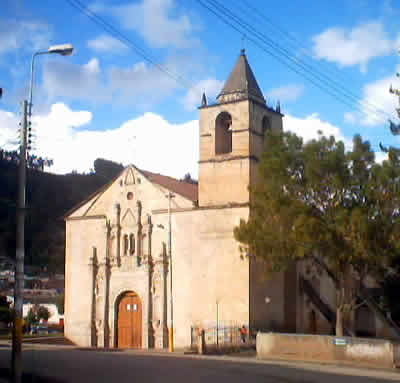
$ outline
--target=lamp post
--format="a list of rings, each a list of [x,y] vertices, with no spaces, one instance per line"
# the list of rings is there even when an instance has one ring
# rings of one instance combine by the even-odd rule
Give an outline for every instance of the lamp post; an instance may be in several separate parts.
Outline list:
[[[218,349],[219,347],[219,301],[217,298],[216,303],[216,335],[217,333],[216,341],[216,345]]]
[[[174,335],[173,330],[174,332],[173,309],[173,279],[172,270],[173,272],[172,265],[172,236],[171,213],[171,199],[175,197],[174,193],[169,192],[166,196],[168,199],[168,241],[169,245],[168,247],[168,251],[170,270],[170,315],[169,338],[169,351],[172,352],[174,351]]]
[[[20,157],[18,175],[18,195],[17,206],[16,229],[16,260],[14,294],[14,323],[12,337],[12,358],[11,362],[12,368],[13,382],[18,383],[22,381],[22,331],[23,309],[24,271],[24,264],[25,246],[24,242],[25,222],[25,213],[26,201],[25,197],[26,185],[26,159],[29,140],[28,127],[32,109],[32,99],[34,72],[34,63],[36,56],[46,54],[60,54],[64,56],[73,54],[73,46],[69,44],[64,45],[58,45],[49,47],[47,51],[38,51],[32,56],[31,67],[31,74],[29,96],[29,103],[24,99],[23,106],[23,119],[21,129]]]

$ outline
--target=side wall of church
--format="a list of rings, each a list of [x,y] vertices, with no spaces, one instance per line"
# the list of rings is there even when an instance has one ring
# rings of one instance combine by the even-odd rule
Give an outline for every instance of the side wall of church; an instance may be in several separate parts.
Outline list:
[[[195,326],[207,328],[216,326],[217,314],[217,305],[219,325],[234,323],[249,324],[249,268],[247,259],[241,259],[238,245],[233,236],[233,227],[238,225],[240,218],[247,219],[248,215],[248,207],[240,208],[200,209],[183,212],[173,212],[172,217],[172,248],[173,270],[173,300],[174,310],[175,344],[177,348],[190,346],[191,327]],[[155,228],[160,221],[164,226],[167,221],[167,214],[153,214]],[[156,241],[167,234],[155,229],[154,236]],[[170,318],[170,301],[168,297],[168,322]]]
[[[104,259],[106,252],[106,225],[104,217],[96,219],[82,220],[72,220],[67,222],[66,227],[66,254],[65,277],[65,331],[66,337],[77,344],[89,346],[91,341],[91,322],[92,292],[93,288],[92,283],[92,270],[90,258],[93,256],[93,247],[96,248],[97,258]],[[88,244],[84,239],[91,238]]]
[[[252,328],[267,331],[296,332],[297,296],[297,291],[296,268],[295,266],[283,272],[269,272],[266,267],[265,263],[261,260],[250,257],[250,323]]]

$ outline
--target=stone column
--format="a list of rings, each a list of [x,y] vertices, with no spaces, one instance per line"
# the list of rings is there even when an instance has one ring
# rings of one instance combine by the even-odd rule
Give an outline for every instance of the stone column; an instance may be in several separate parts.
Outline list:
[[[117,265],[120,266],[121,262],[121,256],[120,252],[121,244],[121,221],[120,223],[121,216],[120,218],[121,210],[120,206],[117,202],[114,206],[115,224],[116,233],[115,234],[116,248],[116,252],[115,256],[117,261]]]
[[[154,331],[152,323],[153,312],[152,301],[153,303],[152,292],[152,276],[153,272],[152,249],[151,243],[153,226],[150,214],[147,220],[147,228],[148,244],[146,264],[147,268],[147,323],[146,330],[147,348],[154,348]]]
[[[104,347],[109,348],[110,346],[110,331],[109,314],[110,306],[109,308],[110,286],[110,282],[111,272],[110,261],[108,257],[105,258],[104,267],[105,278],[104,283],[104,338]]]
[[[166,251],[166,244],[162,242],[162,251],[154,262],[154,271],[152,277],[152,292],[153,304],[152,321],[155,339],[155,348],[166,348],[168,344],[167,310],[167,296],[166,292],[167,282],[167,274]]]
[[[97,347],[97,341],[96,318],[96,289],[97,267],[98,269],[97,260],[97,248],[93,246],[93,253],[89,263],[90,272],[92,280],[91,287],[91,315],[90,319],[91,327],[91,334],[90,347]]]
[[[106,247],[104,257],[97,265],[96,282],[95,286],[96,298],[95,302],[96,306],[96,320],[95,320],[97,335],[97,343],[98,347],[109,347],[110,341],[109,312],[109,288],[111,272],[110,257],[111,232],[112,230],[111,225],[107,225],[106,230]]]
[[[163,283],[163,347],[166,348],[168,347],[168,338],[169,340],[168,333],[168,305],[167,301],[168,297],[167,289],[168,283],[168,271],[169,266],[167,254],[167,248],[165,244],[163,247]]]
[[[105,283],[104,262],[99,262],[97,268],[95,288],[96,295],[95,310],[96,308],[95,323],[96,329],[97,347],[104,347],[104,326],[103,322],[104,318],[104,291],[105,293],[104,287]]]
[[[137,247],[136,254],[137,266],[140,266],[141,262],[143,258],[142,243],[142,222],[141,218],[142,212],[142,206],[140,201],[137,201],[136,209],[137,223],[137,230],[136,234],[137,242]]]

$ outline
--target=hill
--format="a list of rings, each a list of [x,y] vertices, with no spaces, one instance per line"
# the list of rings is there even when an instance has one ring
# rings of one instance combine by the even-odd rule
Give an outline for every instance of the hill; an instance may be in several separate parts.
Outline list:
[[[67,211],[108,182],[122,169],[122,165],[98,158],[95,162],[95,173],[86,175],[74,173],[63,175],[57,175],[28,168],[27,175],[26,203],[27,211],[25,225],[25,264],[46,268],[51,272],[64,272],[65,234],[65,225],[63,217]],[[0,160],[0,255],[4,255],[14,259],[16,242],[16,203],[18,186],[17,181],[18,166],[12,161]]]

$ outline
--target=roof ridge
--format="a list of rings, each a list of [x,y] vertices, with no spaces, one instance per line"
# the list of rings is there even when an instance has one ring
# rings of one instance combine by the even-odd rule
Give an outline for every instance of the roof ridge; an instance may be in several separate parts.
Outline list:
[[[185,180],[186,179],[180,179],[167,175],[161,173],[157,173],[146,170],[141,169],[137,169],[139,170],[146,173],[150,173],[150,174],[159,176],[169,178],[175,181],[179,182],[183,182],[189,184],[194,184],[190,182]]]

